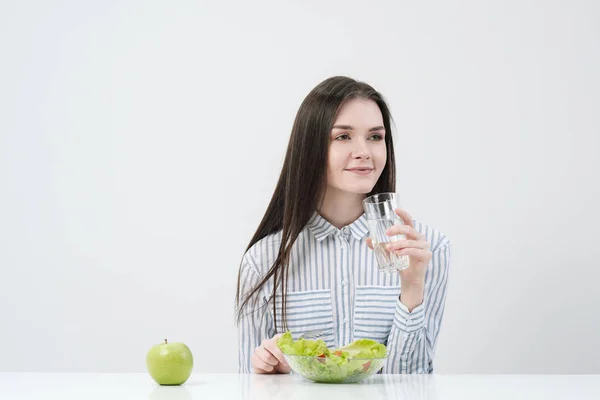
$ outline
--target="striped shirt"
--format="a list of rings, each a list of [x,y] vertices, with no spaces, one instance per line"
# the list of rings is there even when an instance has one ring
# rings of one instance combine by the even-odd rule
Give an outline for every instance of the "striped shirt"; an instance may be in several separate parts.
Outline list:
[[[379,272],[374,252],[367,247],[368,225],[364,214],[348,226],[338,229],[322,217],[315,213],[292,247],[288,272],[287,311],[287,327],[295,339],[305,331],[322,330],[326,332],[321,338],[332,348],[340,347],[360,338],[372,339],[387,345],[388,357],[382,373],[432,373],[434,354],[444,312],[451,253],[451,244],[445,235],[415,220],[415,229],[426,236],[433,254],[426,271],[424,301],[410,312],[400,300],[400,274]],[[272,338],[276,333],[272,311],[272,304],[267,302],[273,287],[272,277],[258,293],[257,303],[250,302],[244,312],[239,328],[239,373],[252,372],[251,357],[255,349],[265,339]],[[244,294],[255,286],[275,262],[282,236],[280,231],[260,240],[245,253],[242,260],[240,285]],[[277,293],[277,333],[284,332],[281,317],[281,293]]]

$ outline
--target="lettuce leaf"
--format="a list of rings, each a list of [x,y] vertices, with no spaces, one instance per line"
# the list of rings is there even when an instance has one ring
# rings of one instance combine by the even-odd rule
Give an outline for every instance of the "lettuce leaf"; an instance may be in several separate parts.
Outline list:
[[[386,346],[373,340],[369,339],[358,339],[351,343],[338,349],[340,351],[348,353],[348,357],[353,358],[382,358],[386,356],[387,351]]]
[[[277,344],[283,353],[290,355],[315,356],[329,356],[329,350],[326,344],[323,340],[307,340],[302,338],[298,340],[293,340],[291,332],[288,331],[281,336],[278,341]]]

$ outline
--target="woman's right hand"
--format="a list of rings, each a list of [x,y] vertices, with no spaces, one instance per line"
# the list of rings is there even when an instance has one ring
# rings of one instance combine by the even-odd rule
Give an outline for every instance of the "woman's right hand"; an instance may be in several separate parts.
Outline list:
[[[254,373],[261,374],[272,374],[279,373],[286,374],[291,372],[291,369],[286,362],[282,352],[277,345],[277,341],[281,334],[277,334],[272,338],[263,340],[260,346],[256,347],[255,351],[251,358],[251,362]]]

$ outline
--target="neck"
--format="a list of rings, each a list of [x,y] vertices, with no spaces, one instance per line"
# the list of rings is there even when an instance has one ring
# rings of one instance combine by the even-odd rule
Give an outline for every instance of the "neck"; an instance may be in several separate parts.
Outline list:
[[[317,211],[324,218],[337,228],[339,229],[350,224],[360,217],[364,213],[362,202],[366,197],[366,194],[361,194],[345,192],[329,187],[328,187],[321,205]]]

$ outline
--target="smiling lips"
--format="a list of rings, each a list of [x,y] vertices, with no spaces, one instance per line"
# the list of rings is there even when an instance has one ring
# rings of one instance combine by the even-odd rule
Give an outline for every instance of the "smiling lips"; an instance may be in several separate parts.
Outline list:
[[[346,171],[350,172],[363,176],[369,175],[373,170],[373,168],[367,167],[356,167],[358,168],[354,168],[346,169]]]

